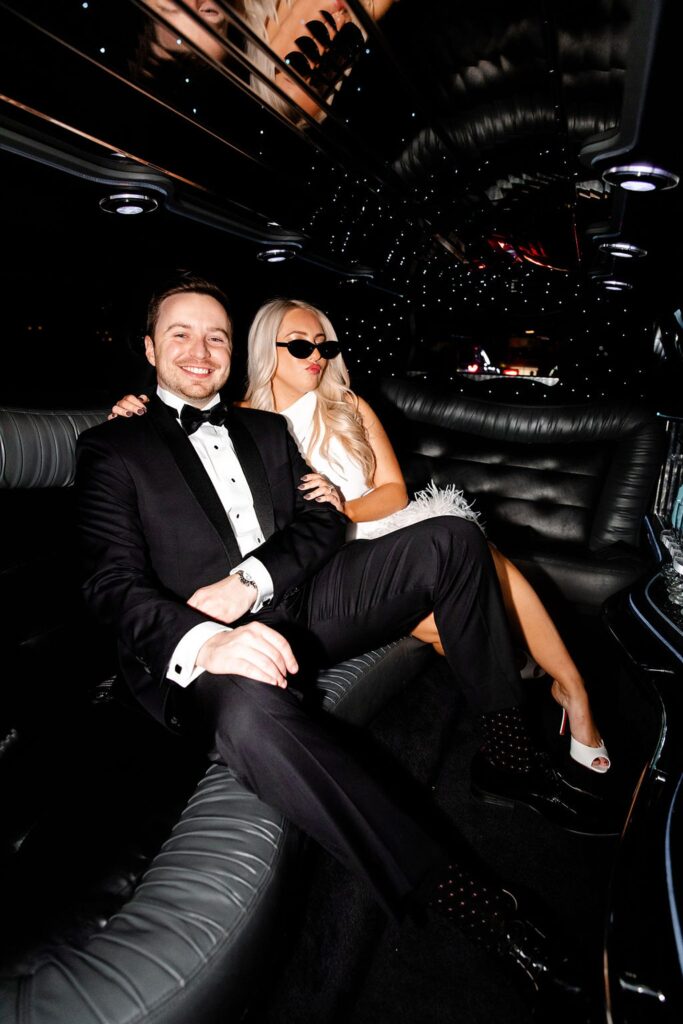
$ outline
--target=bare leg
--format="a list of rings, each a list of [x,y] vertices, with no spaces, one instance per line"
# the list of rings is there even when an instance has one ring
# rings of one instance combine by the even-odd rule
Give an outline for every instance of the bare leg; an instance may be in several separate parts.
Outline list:
[[[430,615],[424,619],[411,631],[411,635],[424,642],[432,645],[438,654],[444,657],[444,650],[441,644],[439,635],[434,618],[433,614]]]
[[[558,631],[533,588],[518,569],[494,547],[490,546],[511,628],[538,663],[553,679],[552,694],[557,703],[567,710],[572,735],[580,742],[593,747],[601,746],[600,735],[593,719],[584,682]],[[432,643],[438,653],[443,653],[433,615],[429,615],[413,631],[413,635],[426,642]],[[607,767],[607,762],[602,758],[596,758],[593,764]]]
[[[530,654],[553,679],[552,696],[567,711],[572,735],[580,742],[593,747],[601,746],[600,735],[593,719],[588,698],[583,680],[552,620],[532,587],[516,566],[496,549],[490,548],[503,592],[504,601],[513,630],[518,632]],[[608,766],[604,758],[595,758],[595,765]]]

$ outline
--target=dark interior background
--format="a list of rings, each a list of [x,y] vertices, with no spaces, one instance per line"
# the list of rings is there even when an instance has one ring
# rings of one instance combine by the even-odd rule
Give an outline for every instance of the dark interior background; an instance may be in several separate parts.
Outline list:
[[[664,0],[483,1],[471,7],[440,0],[401,0],[375,25],[357,0],[348,3],[368,32],[323,121],[316,124],[269,109],[247,69],[241,3],[222,3],[230,17],[231,51],[218,66],[195,54],[171,63],[155,78],[141,78],[134,59],[151,12],[141,0],[36,1],[0,2],[2,231],[3,309],[7,335],[24,357],[0,382],[0,401],[52,406],[104,402],[150,383],[140,354],[145,302],[153,285],[175,267],[193,267],[219,280],[230,294],[239,338],[259,304],[276,294],[303,297],[325,308],[343,341],[356,388],[369,391],[377,375],[415,373],[453,382],[453,388],[529,401],[581,401],[624,396],[675,411],[681,371],[680,188],[638,195],[605,184],[601,172],[614,163],[646,161],[681,174],[675,4]],[[538,375],[560,378],[553,387],[516,378],[476,382],[459,372],[479,361],[482,348],[495,366],[534,367]],[[98,202],[115,191],[145,190],[160,202],[155,213],[124,217],[102,211]],[[619,260],[598,250],[604,240],[625,240],[648,251],[640,260]],[[268,245],[288,248],[294,258],[272,265],[256,258]],[[244,373],[238,344],[232,390],[240,392]],[[617,278],[629,288],[607,291],[604,281]]]
[[[379,376],[412,374],[473,395],[548,404],[625,399],[679,412],[683,354],[682,189],[629,194],[606,183],[602,173],[617,163],[648,162],[680,176],[683,170],[677,0],[400,0],[374,25],[359,0],[346,0],[365,31],[324,119],[307,119],[294,109],[272,109],[248,65],[243,2],[219,0],[230,19],[226,57],[218,63],[186,50],[152,76],[139,72],[140,43],[157,19],[144,0],[0,0],[0,275],[5,358],[0,376],[0,403],[47,407],[106,407],[122,394],[151,386],[141,347],[146,301],[154,285],[179,266],[216,278],[230,296],[237,334],[232,392],[242,391],[246,327],[260,303],[276,294],[305,298],[327,310],[341,339],[357,390],[370,395]],[[292,917],[280,961],[281,975],[250,1015],[254,1022],[444,1020],[452,1007],[461,1021],[528,1020],[529,1014],[478,952],[445,935],[430,946],[418,932],[400,937],[384,926],[369,898],[332,862],[323,859],[299,918]],[[391,736],[414,776],[433,789],[443,811],[457,813],[467,840],[516,884],[548,891],[569,932],[599,961],[611,849],[581,838],[553,837],[530,812],[509,820],[469,799],[469,765],[479,739],[460,707],[443,703],[451,682],[438,674],[376,726],[380,744]],[[584,628],[580,638],[586,674],[598,681],[597,718],[629,712],[621,747],[609,740],[616,766],[635,758],[633,737],[652,730],[653,713],[627,688],[621,705],[611,700],[619,670],[612,651]],[[159,204],[155,212],[125,217],[103,211],[99,202],[118,192],[144,192]],[[495,367],[535,368],[539,378],[462,373],[481,362],[483,349]],[[647,254],[631,262],[605,255],[599,246],[611,240],[638,245]],[[42,890],[65,894],[62,860],[51,852]],[[61,732],[54,740],[50,701],[41,701],[52,741],[71,752]],[[40,506],[42,545],[58,521]],[[22,786],[14,795],[23,822],[33,810]],[[292,256],[274,264],[257,258],[273,246]],[[130,755],[116,731],[112,764]],[[36,788],[43,795],[44,758],[35,758]],[[34,717],[37,697],[31,689],[20,695]],[[548,723],[557,731],[556,705],[547,697]],[[6,546],[24,556],[11,529]],[[615,278],[627,286],[615,292],[605,286]],[[46,574],[61,589],[62,575]]]

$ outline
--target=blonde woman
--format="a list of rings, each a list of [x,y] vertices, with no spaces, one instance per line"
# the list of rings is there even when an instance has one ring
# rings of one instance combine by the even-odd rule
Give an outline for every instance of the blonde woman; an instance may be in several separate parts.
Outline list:
[[[330,501],[351,520],[351,537],[368,538],[407,526],[425,516],[451,514],[476,519],[476,515],[456,490],[426,492],[410,503],[399,463],[384,429],[369,405],[351,390],[348,373],[332,323],[320,309],[299,300],[277,299],[265,304],[257,313],[249,333],[248,386],[243,405],[284,415],[306,461],[317,471],[303,477],[300,486],[308,500]],[[596,773],[605,773],[611,764],[593,718],[584,682],[556,628],[532,587],[511,561],[490,545],[510,624],[538,666],[552,678],[552,696],[562,708],[562,732],[568,720],[571,737],[570,752],[573,759]],[[413,635],[433,645],[444,654],[432,614],[415,628]],[[112,415],[130,415],[143,412],[147,398],[128,395],[113,408]]]

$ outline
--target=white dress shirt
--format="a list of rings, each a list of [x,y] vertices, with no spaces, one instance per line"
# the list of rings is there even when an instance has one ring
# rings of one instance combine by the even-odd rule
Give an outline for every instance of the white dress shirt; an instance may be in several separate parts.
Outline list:
[[[253,550],[265,541],[255,513],[252,494],[236,454],[227,428],[206,422],[190,435],[189,439],[210,479],[227,514],[241,554]],[[185,687],[204,670],[195,664],[199,651],[210,637],[222,631],[228,631],[230,627],[211,621],[199,624],[188,631],[175,648],[169,663],[167,678]],[[244,569],[257,584],[257,597],[251,611],[256,613],[273,595],[273,583],[270,574],[261,561],[251,555],[233,568],[230,575]],[[180,398],[158,386],[157,394],[164,403],[179,412],[185,402]],[[217,394],[203,409],[209,409],[220,402]]]

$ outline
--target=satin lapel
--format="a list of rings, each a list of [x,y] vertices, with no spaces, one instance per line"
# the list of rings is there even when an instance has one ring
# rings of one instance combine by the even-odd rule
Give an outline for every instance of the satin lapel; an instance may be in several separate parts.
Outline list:
[[[256,515],[265,540],[269,538],[275,530],[273,504],[266,469],[252,435],[236,416],[231,415],[227,424],[234,448],[251,490]]]
[[[148,413],[155,427],[168,447],[185,481],[219,535],[228,556],[231,567],[238,564],[242,559],[237,542],[227,516],[213,485],[192,445],[182,430],[174,414],[155,395],[149,403]]]

